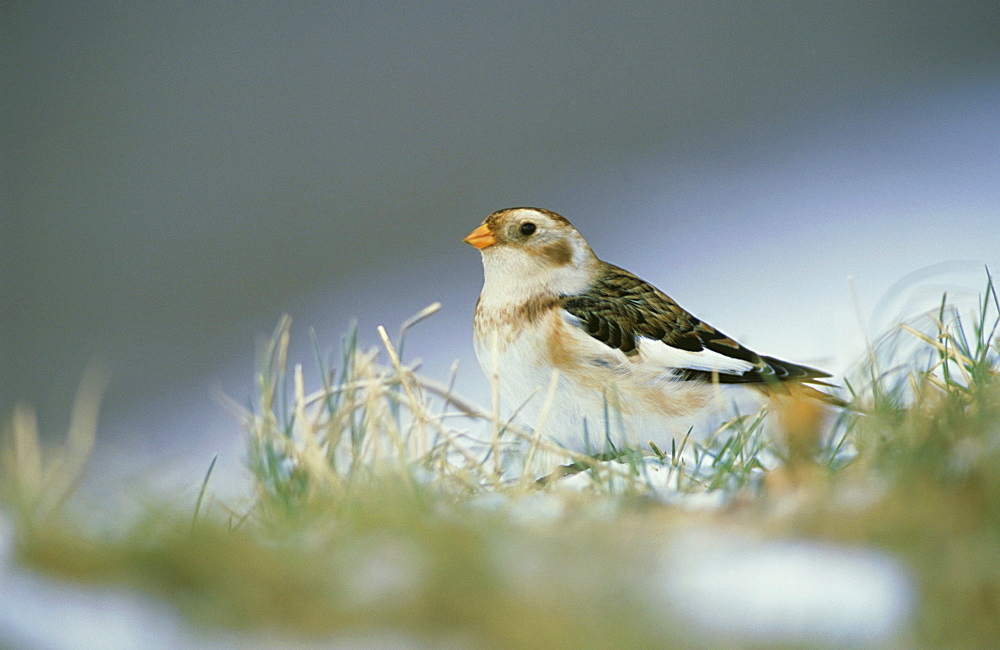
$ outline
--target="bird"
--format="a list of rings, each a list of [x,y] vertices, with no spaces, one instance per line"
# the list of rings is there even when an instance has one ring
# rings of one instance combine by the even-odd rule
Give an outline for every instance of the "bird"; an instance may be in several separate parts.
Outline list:
[[[481,369],[498,384],[500,399],[531,427],[544,415],[545,435],[567,449],[592,455],[650,443],[666,449],[692,433],[703,439],[728,417],[739,412],[756,412],[769,397],[780,394],[803,395],[837,407],[845,403],[817,387],[833,387],[823,380],[832,376],[827,372],[756,353],[690,313],[662,291],[627,270],[599,259],[569,219],[551,210],[517,206],[493,212],[463,240],[480,251],[485,279],[474,312],[474,346]]]

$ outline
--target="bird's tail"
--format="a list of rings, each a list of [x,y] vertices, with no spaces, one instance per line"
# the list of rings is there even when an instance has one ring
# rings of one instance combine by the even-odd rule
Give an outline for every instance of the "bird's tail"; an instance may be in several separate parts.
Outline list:
[[[774,383],[757,384],[753,386],[770,398],[779,397],[790,397],[794,399],[813,399],[818,400],[828,405],[840,408],[850,408],[849,402],[804,383],[796,382],[772,382]],[[824,382],[815,382],[825,386],[834,387]]]

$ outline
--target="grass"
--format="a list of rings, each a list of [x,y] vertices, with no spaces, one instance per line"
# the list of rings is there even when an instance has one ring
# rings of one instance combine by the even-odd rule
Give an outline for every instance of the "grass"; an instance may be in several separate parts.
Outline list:
[[[765,436],[759,415],[734,419],[703,444],[686,439],[666,449],[625,450],[619,459],[598,461],[555,448],[542,436],[546,423],[528,431],[457,395],[454,377],[435,382],[404,361],[405,331],[433,314],[433,306],[404,325],[394,341],[380,327],[377,346],[363,347],[356,331],[348,332],[337,355],[328,359],[313,334],[316,362],[313,371],[287,361],[291,322],[285,317],[259,352],[256,397],[248,406],[231,405],[245,424],[253,492],[243,504],[221,504],[211,497],[211,460],[194,510],[161,503],[121,531],[92,530],[62,505],[73,491],[91,444],[102,379],[90,376],[82,386],[66,446],[48,453],[40,448],[31,410],[19,406],[8,423],[2,506],[15,523],[17,559],[33,569],[85,584],[114,585],[155,595],[173,604],[194,626],[253,634],[264,630],[295,638],[392,638],[418,642],[503,646],[657,646],[667,644],[730,645],[732,638],[699,636],[685,619],[651,596],[650,583],[662,578],[663,541],[695,525],[711,531],[738,528],[764,539],[809,539],[877,550],[899,560],[915,580],[916,610],[889,644],[987,646],[1000,637],[1000,398],[997,294],[990,278],[977,313],[960,315],[943,299],[938,311],[902,325],[872,344],[872,353],[851,373],[847,385],[854,408],[830,419],[810,401],[786,400],[776,413],[778,437]]]

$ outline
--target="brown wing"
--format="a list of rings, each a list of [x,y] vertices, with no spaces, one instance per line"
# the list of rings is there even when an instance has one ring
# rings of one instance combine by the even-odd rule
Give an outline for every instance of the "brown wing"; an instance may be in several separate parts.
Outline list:
[[[674,372],[680,379],[726,383],[751,383],[791,381],[821,383],[815,380],[831,376],[823,371],[757,354],[686,311],[660,290],[629,272],[609,264],[606,271],[590,288],[578,295],[561,297],[562,308],[578,319],[582,328],[595,339],[628,355],[636,355],[637,337],[644,337],[685,351],[698,352],[706,350],[752,364],[752,368],[743,372],[706,370],[702,368],[677,368]]]

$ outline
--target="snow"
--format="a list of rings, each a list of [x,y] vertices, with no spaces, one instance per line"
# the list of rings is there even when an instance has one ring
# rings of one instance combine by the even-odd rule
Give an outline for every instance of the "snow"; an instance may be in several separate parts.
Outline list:
[[[667,613],[707,635],[755,643],[815,643],[845,645],[884,645],[898,639],[914,606],[912,580],[903,566],[889,555],[873,550],[802,540],[762,540],[734,532],[705,530],[684,532],[666,545],[653,593],[663,598],[659,605]]]

